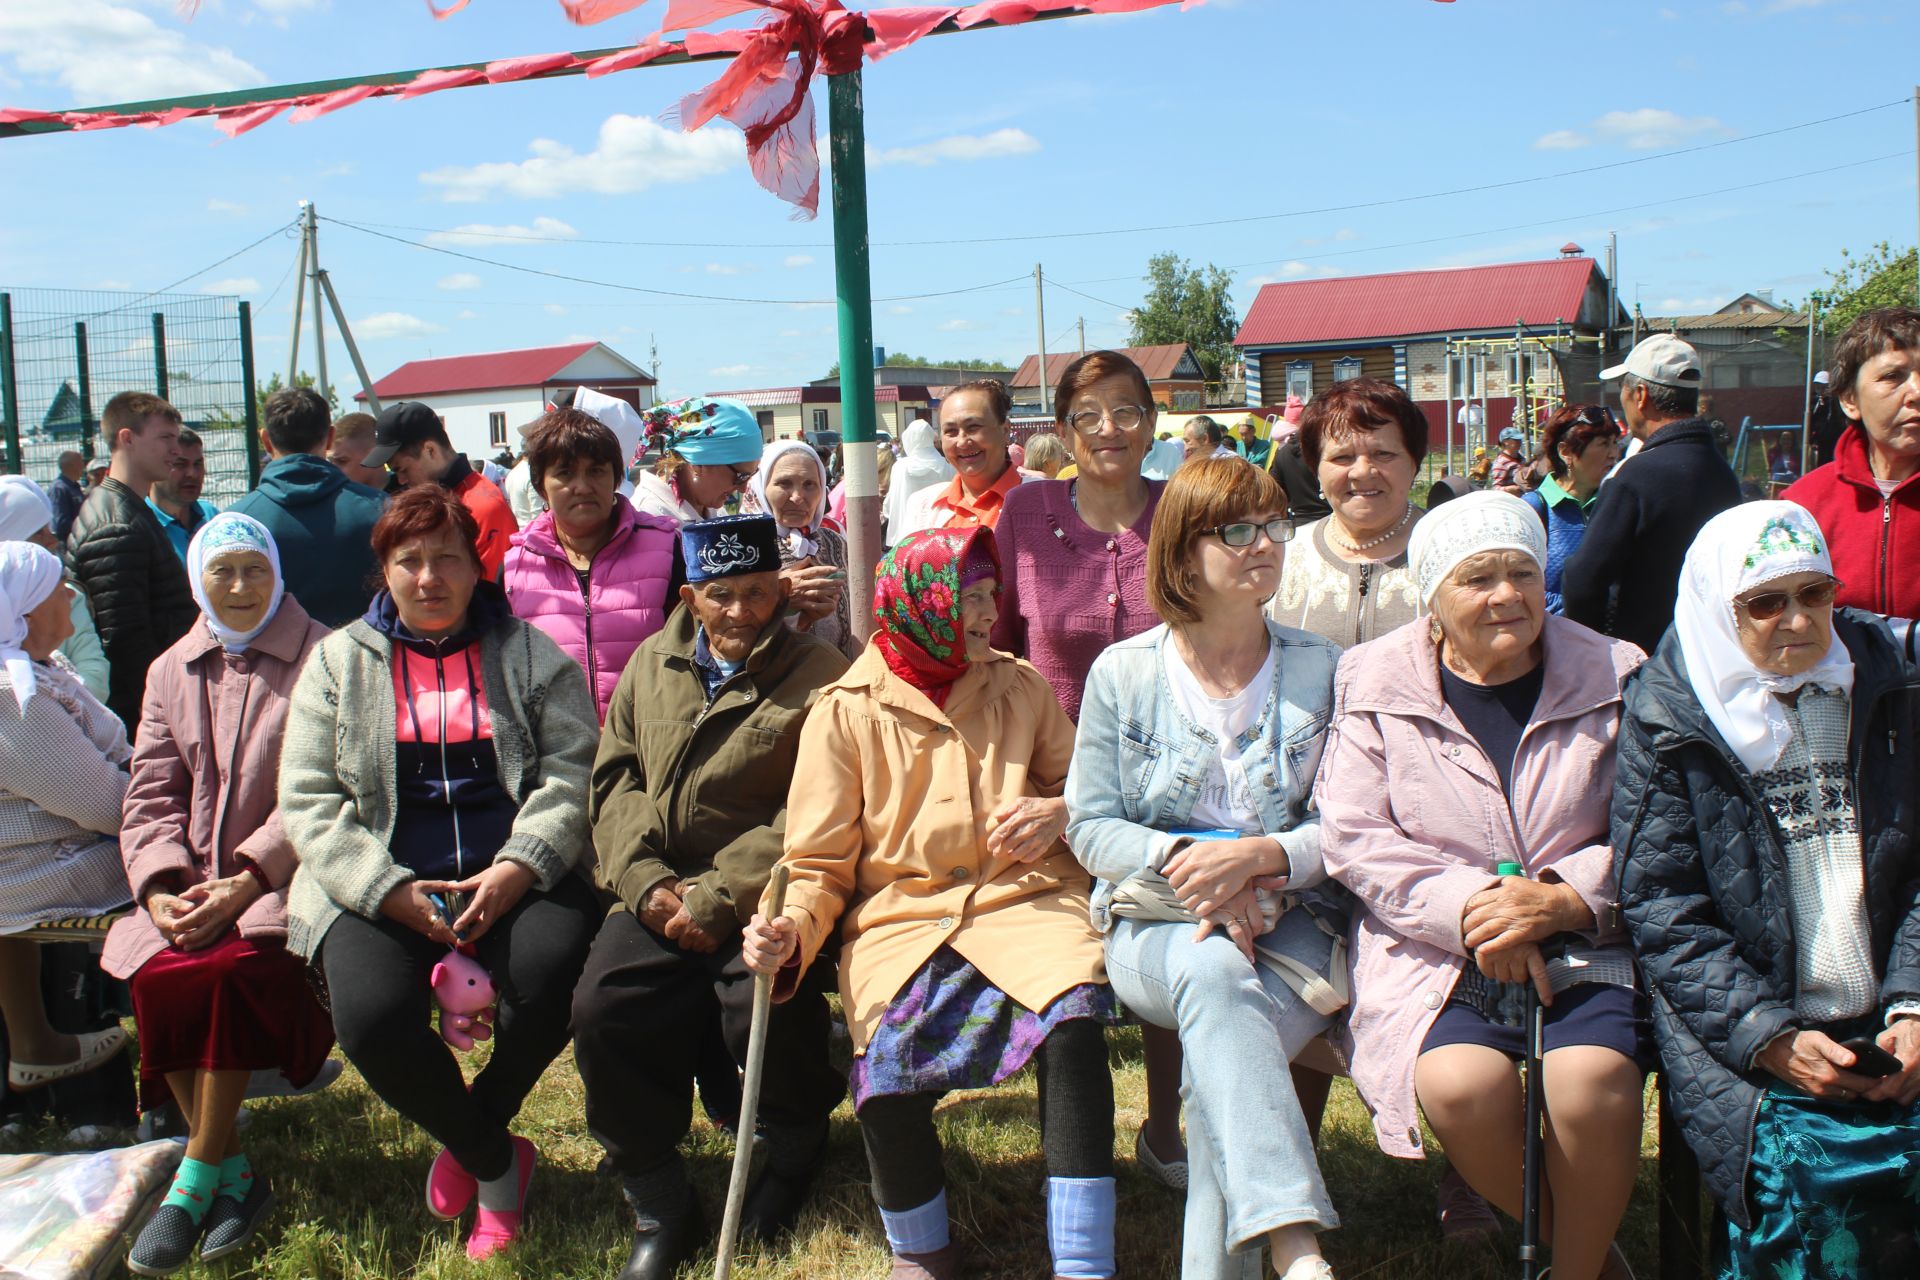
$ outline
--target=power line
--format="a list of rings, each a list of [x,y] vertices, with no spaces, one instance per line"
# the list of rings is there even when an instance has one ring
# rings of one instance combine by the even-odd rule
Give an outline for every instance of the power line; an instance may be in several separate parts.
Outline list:
[[[407,246],[505,270],[581,284],[655,296],[722,304],[824,306],[834,305],[836,299],[763,298],[710,295],[658,289],[522,266],[396,236],[358,224],[322,215],[321,220]],[[1004,280],[955,289],[872,298],[873,302],[898,302],[946,297],[1004,287],[1024,280],[1023,275]]]
[[[290,222],[272,230],[238,250],[167,285],[135,296],[120,304],[76,318],[81,322],[90,323],[102,317],[116,314],[139,306],[151,299],[167,293],[240,257],[275,237],[283,234],[296,224]],[[37,337],[52,333],[66,326],[72,317],[62,317],[48,328],[40,331],[22,329],[21,337]]]
[[[1499,190],[1603,172],[1709,151],[1795,132],[1898,107],[1908,107],[1911,97],[1754,133],[1624,159],[1533,176],[1481,183],[1431,192],[1229,218],[1182,223],[999,236],[870,242],[873,248],[992,244],[1089,238],[1213,228],[1382,208]],[[824,249],[832,246],[823,242],[710,242],[622,240],[516,232],[462,230],[454,233],[473,238],[602,246],[711,249]],[[365,225],[433,234],[450,234],[449,229],[377,223]]]

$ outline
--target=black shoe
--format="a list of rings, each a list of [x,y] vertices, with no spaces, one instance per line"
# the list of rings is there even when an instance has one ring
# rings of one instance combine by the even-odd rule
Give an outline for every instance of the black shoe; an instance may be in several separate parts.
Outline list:
[[[248,1244],[275,1204],[275,1199],[265,1179],[256,1173],[249,1182],[247,1194],[243,1201],[224,1195],[216,1195],[206,1218],[200,1252],[201,1261],[210,1263],[240,1250]]]
[[[672,1280],[679,1268],[697,1254],[707,1235],[704,1217],[697,1199],[689,1194],[686,1208],[678,1215],[662,1219],[658,1225],[636,1230],[632,1249],[624,1269],[619,1273],[618,1280]]]
[[[740,1240],[770,1243],[793,1228],[807,1200],[814,1181],[814,1169],[810,1167],[799,1175],[783,1174],[769,1168],[748,1188],[743,1205],[740,1227]]]
[[[137,1275],[155,1277],[170,1275],[185,1265],[201,1235],[201,1225],[195,1223],[185,1209],[173,1204],[162,1204],[149,1218],[136,1240],[127,1260],[128,1269]]]

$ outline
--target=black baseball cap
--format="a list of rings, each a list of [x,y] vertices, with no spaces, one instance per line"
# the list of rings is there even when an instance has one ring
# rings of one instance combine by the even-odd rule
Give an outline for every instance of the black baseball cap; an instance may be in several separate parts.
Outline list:
[[[430,440],[445,439],[445,430],[438,415],[428,406],[420,402],[400,401],[384,407],[375,421],[375,443],[362,460],[361,465],[368,467],[384,466],[399,450]]]

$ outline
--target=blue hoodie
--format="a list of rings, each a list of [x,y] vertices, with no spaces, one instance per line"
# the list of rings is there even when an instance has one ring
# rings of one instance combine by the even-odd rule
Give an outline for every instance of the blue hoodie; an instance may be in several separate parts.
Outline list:
[[[337,467],[315,455],[299,454],[277,459],[264,468],[258,486],[235,502],[228,510],[252,517],[267,527],[278,546],[287,589],[314,619],[331,629],[344,625],[366,610],[373,593],[374,560],[370,534],[385,505],[384,494],[350,481]]]

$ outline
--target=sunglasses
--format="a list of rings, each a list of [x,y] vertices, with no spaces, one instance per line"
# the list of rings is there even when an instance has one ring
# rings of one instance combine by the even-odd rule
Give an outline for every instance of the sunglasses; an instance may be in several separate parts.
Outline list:
[[[1284,544],[1291,539],[1294,533],[1294,524],[1290,518],[1280,517],[1263,523],[1246,521],[1226,524],[1203,530],[1202,533],[1217,536],[1230,548],[1244,548],[1252,545],[1259,533],[1264,532],[1269,540],[1276,545]]]
[[[1809,585],[1794,593],[1780,591],[1764,592],[1735,603],[1750,618],[1756,621],[1767,621],[1779,617],[1784,611],[1790,598],[1805,610],[1825,608],[1833,604],[1841,584],[1835,578]]]

